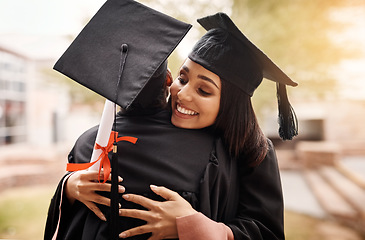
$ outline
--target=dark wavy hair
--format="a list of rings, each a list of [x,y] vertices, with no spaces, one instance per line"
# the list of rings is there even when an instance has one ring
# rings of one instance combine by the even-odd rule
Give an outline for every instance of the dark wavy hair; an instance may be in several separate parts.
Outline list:
[[[219,112],[215,123],[213,127],[220,133],[228,151],[233,158],[238,158],[241,164],[248,166],[256,166],[261,163],[268,151],[268,146],[267,139],[259,127],[256,116],[252,107],[251,97],[229,82],[221,78],[221,96]]]

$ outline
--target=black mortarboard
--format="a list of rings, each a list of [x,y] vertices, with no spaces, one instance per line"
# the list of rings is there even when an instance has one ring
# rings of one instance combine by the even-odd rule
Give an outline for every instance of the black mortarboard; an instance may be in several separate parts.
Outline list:
[[[108,0],[84,28],[57,62],[53,68],[81,84],[114,102],[125,109],[129,107],[154,74],[176,47],[192,26],[184,23],[132,0]]]
[[[286,85],[297,86],[297,83],[294,82],[274,63],[258,48],[241,32],[227,15],[223,13],[217,13],[217,14],[198,19],[198,22],[208,31],[195,45],[189,56],[191,60],[201,65],[205,68],[213,72],[223,79],[233,84],[239,88],[245,93],[251,96],[262,81],[263,77],[276,82],[277,86],[279,106],[279,122],[280,126],[279,133],[284,140],[290,139],[297,134],[297,120],[294,112],[288,101],[286,91]]]
[[[57,62],[53,68],[127,110],[133,104],[144,107],[148,104],[150,99],[156,96],[155,92],[161,87],[166,75],[167,63],[165,61],[190,29],[191,25],[184,23],[132,0],[108,0],[84,28]],[[116,140],[114,140],[113,154],[111,162],[112,174],[111,201],[110,235],[109,239],[118,239],[118,200],[118,161],[116,151]],[[114,120],[114,130],[116,124]]]

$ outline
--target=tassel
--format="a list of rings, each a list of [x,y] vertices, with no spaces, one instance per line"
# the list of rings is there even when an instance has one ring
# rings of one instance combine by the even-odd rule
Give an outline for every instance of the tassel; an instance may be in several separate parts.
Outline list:
[[[278,105],[279,115],[278,119],[279,125],[279,133],[280,137],[284,140],[291,140],[293,137],[298,135],[298,121],[295,113],[294,110],[290,104],[288,98],[286,90],[286,85],[279,83],[277,83],[277,93]]]
[[[112,167],[112,173],[111,178],[112,182],[111,189],[111,206],[110,211],[111,209],[110,223],[109,228],[110,226],[110,232],[111,236],[110,236],[112,240],[119,239],[119,207],[118,178],[118,163],[117,150],[117,146],[116,142],[114,142],[113,149],[111,165]]]
[[[112,169],[111,184],[111,192],[110,221],[109,227],[110,233],[110,240],[119,240],[119,195],[118,190],[119,186],[118,179],[118,163],[117,146],[116,135],[115,137],[113,147],[112,161],[111,165]],[[119,69],[117,85],[115,95],[114,103],[116,103],[118,99],[118,93],[120,81],[121,80],[125,64],[128,53],[128,44],[122,44],[121,46],[120,65]],[[116,104],[114,104],[114,119],[113,130],[117,133],[116,126]]]

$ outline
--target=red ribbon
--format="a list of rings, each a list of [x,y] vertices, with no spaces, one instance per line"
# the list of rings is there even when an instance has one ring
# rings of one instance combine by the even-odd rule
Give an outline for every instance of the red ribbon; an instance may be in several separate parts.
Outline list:
[[[137,140],[137,138],[128,136],[118,137],[118,132],[112,131],[110,135],[110,137],[107,146],[103,147],[96,143],[94,148],[96,149],[100,149],[103,151],[102,152],[96,161],[87,163],[68,163],[66,169],[68,171],[76,171],[88,169],[90,167],[100,160],[99,174],[98,179],[100,183],[100,176],[101,170],[103,167],[104,171],[104,179],[103,183],[105,183],[106,182],[111,171],[110,158],[109,160],[108,154],[113,148],[113,144],[115,140],[116,142],[123,141],[127,141],[131,143],[135,144]]]

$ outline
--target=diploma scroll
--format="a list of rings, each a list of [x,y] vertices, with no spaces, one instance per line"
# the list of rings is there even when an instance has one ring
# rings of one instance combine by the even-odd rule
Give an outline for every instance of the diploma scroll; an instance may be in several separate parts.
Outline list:
[[[114,107],[115,103],[111,102],[110,100],[106,99],[98,131],[95,142],[95,146],[97,144],[105,148],[108,144],[109,139],[111,134],[113,122],[114,122],[115,109]],[[103,151],[100,149],[95,149],[95,147],[94,147],[91,158],[90,162],[94,162],[95,161],[99,158]],[[100,161],[98,161],[89,168],[89,170],[94,170],[98,171],[100,167]]]

